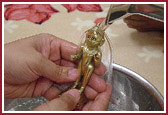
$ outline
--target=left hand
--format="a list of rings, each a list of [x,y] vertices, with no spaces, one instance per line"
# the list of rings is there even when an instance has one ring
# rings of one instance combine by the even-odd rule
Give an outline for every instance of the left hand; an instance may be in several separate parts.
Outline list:
[[[5,44],[4,53],[4,81],[4,94],[5,98],[17,98],[30,97],[43,96],[49,100],[52,100],[58,97],[58,96],[62,91],[53,85],[55,83],[53,82],[60,83],[73,82],[79,77],[79,73],[77,69],[75,69],[76,65],[74,62],[70,61],[70,56],[76,53],[78,47],[74,44],[64,40],[58,38],[52,35],[48,34],[41,34],[22,39],[11,43]],[[85,89],[85,93],[89,99],[93,99],[99,94],[106,90],[106,84],[104,80],[100,78],[106,71],[105,66],[101,63],[99,67],[95,69],[93,74],[90,79],[87,88]],[[50,108],[53,110],[59,110],[54,108]],[[92,89],[92,92],[87,90]]]

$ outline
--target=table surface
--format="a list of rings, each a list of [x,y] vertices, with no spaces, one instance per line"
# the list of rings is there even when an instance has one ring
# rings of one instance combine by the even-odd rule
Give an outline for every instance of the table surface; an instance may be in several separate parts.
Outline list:
[[[139,32],[134,29],[128,28],[126,24],[122,20],[118,20],[111,25],[106,31],[106,32],[112,43],[113,53],[113,57],[114,63],[118,64],[130,69],[139,74],[149,81],[151,83],[159,90],[162,95],[164,95],[164,32]],[[54,35],[60,38],[67,40],[76,44],[80,41],[81,35],[88,29],[95,25],[94,21],[102,17],[105,17],[108,9],[110,5],[106,4],[100,5],[103,11],[101,12],[85,12],[77,8],[73,11],[69,12],[68,13],[66,8],[59,4],[52,4],[51,6],[60,12],[53,13],[49,19],[44,22],[40,24],[36,24],[31,21],[24,19],[16,21],[14,20],[7,20],[9,21],[4,20],[4,43],[8,43],[12,41],[33,35],[41,33],[49,33]]]

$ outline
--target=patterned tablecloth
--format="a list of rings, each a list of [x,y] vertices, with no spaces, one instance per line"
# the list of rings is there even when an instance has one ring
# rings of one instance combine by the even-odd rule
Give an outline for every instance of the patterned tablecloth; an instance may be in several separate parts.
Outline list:
[[[34,5],[6,6],[5,10],[4,27],[4,43],[6,43],[19,39],[33,35],[41,33],[49,33],[54,35],[58,37],[72,42],[77,44],[82,35],[87,29],[91,28],[94,24],[102,19],[102,17],[105,17],[109,7],[110,6],[105,4],[97,5],[88,5],[90,6],[82,5],[67,5],[54,4],[50,5]],[[112,43],[113,51],[113,55],[114,63],[116,63],[126,67],[136,72],[142,76],[150,82],[160,91],[163,96],[164,94],[164,32],[139,32],[134,29],[128,28],[126,24],[122,20],[118,20],[109,27],[106,31]]]

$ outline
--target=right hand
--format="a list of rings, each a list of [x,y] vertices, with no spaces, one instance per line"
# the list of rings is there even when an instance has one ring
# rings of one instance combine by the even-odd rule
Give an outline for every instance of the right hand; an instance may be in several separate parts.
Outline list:
[[[36,111],[48,111],[52,110],[59,111],[72,110],[76,108],[76,106],[79,101],[80,96],[79,92],[76,89],[72,89],[66,92],[58,98],[54,99],[51,101],[47,103],[43,104],[35,109],[33,110]],[[85,96],[87,93],[87,97],[88,95],[92,95],[92,99],[89,99],[87,103],[80,109],[83,111],[106,111],[108,109],[108,105],[110,100],[112,88],[111,84],[108,84],[107,82],[106,86],[105,91],[101,92],[102,93],[93,94],[93,89],[86,89],[85,92]],[[95,96],[93,99],[93,95]]]
[[[86,103],[82,109],[82,111],[107,111],[111,95],[112,91],[112,85],[108,83],[106,85],[106,90],[105,91],[100,93],[97,95],[96,96],[94,99],[90,100]]]
[[[152,19],[139,15],[135,14],[136,15],[132,15],[125,18],[124,21],[127,25],[128,27],[136,29],[141,32],[152,31],[163,31],[164,29],[164,23],[156,20]],[[136,5],[135,6],[136,10],[144,13],[152,13],[157,11],[148,5],[142,4],[138,4]]]

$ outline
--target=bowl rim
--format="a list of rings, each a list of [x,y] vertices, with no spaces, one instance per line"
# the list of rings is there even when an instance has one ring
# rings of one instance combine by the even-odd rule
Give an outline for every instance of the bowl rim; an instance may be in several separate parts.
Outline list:
[[[164,110],[164,99],[160,92],[158,91],[156,87],[151,84],[150,82],[140,75],[133,71],[121,65],[113,63],[112,66],[114,71],[115,70],[116,70],[127,75],[131,78],[135,80],[141,85],[148,91],[149,91],[150,94],[155,97],[161,107],[162,110]]]

